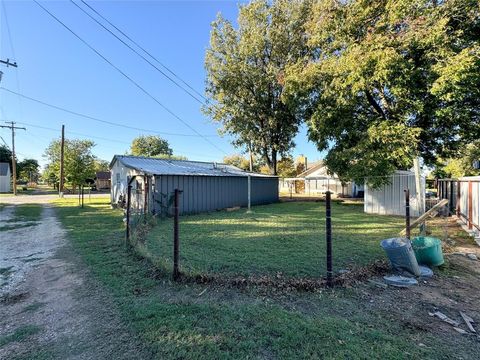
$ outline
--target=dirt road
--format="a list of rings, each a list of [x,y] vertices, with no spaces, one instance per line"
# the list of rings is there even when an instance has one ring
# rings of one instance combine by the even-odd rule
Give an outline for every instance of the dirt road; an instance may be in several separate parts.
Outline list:
[[[60,197],[56,194],[50,194],[39,192],[34,194],[29,195],[5,196],[0,196],[0,204],[13,204],[11,205],[20,204],[46,204]],[[106,197],[110,195],[107,193],[93,193],[89,195],[87,194],[84,195],[84,201],[87,202],[89,198]],[[64,197],[68,199],[73,198],[78,200],[78,194],[76,195],[65,195]]]
[[[37,225],[0,232],[0,314],[0,358],[5,359],[23,358],[42,359],[129,359],[148,358],[124,324],[119,320],[117,313],[108,296],[92,277],[77,257],[66,239],[66,233],[56,218],[54,208],[45,206],[40,220]],[[10,205],[0,211],[0,221],[12,223],[14,213]]]

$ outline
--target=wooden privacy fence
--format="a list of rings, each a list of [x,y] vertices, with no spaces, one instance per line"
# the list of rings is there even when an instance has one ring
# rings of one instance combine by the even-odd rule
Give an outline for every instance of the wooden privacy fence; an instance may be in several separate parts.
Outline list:
[[[439,179],[437,185],[437,191],[439,199],[449,199],[450,210],[456,214],[456,215],[465,222],[470,230],[480,231],[480,176],[475,177],[465,177],[457,179]]]

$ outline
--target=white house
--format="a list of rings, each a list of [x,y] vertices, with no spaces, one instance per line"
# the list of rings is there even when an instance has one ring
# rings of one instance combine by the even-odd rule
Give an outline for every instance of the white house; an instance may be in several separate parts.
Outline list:
[[[0,163],[0,193],[9,193],[11,190],[11,179],[10,164],[5,162],[1,162],[3,163]]]
[[[356,184],[353,182],[342,183],[337,175],[328,173],[328,169],[322,161],[319,161],[308,165],[307,169],[296,177],[280,179],[279,187],[281,192],[290,192],[308,195],[314,195],[323,194],[328,190],[337,196],[354,197],[363,197],[364,186]]]

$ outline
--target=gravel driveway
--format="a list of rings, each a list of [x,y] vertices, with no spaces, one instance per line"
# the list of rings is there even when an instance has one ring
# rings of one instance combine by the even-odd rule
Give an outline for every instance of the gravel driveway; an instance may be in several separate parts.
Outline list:
[[[112,304],[108,295],[79,260],[66,239],[66,233],[55,216],[54,207],[45,206],[40,221],[35,225],[7,231],[0,231],[0,269],[2,269],[0,280],[0,359],[28,358],[33,359],[143,359],[151,357],[144,352],[126,326],[119,320],[116,309]],[[13,216],[13,206],[7,206],[0,211],[0,221],[12,224]]]

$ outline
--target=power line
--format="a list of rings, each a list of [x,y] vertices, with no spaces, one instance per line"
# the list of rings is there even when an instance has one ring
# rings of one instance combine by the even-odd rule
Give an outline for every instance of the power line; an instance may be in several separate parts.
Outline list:
[[[113,139],[110,138],[100,137],[93,135],[66,130],[67,134],[82,136],[88,138],[98,139],[100,140],[113,142],[121,144],[130,146],[131,144],[130,142]],[[33,124],[24,122],[17,122],[18,124],[27,125],[31,127],[37,128],[54,132],[58,133],[59,129],[43,126]],[[214,156],[203,154],[199,154],[195,152],[195,156],[200,157],[212,159]],[[174,150],[175,154],[186,155],[190,155],[193,153],[191,152],[179,151],[175,151]],[[111,150],[117,150],[110,147],[106,147]],[[26,134],[31,136],[32,132],[30,130],[30,134]],[[41,136],[37,136],[36,138],[41,138]],[[32,140],[36,137],[32,136]],[[104,147],[105,147],[103,144],[99,144]]]
[[[14,59],[16,59],[13,43],[8,19],[7,14],[5,3],[5,1],[1,1],[5,20],[6,27],[7,29],[7,33],[11,49]]]
[[[2,136],[0,136],[0,138],[6,147],[7,149],[11,150],[9,146],[6,142]]]
[[[134,40],[128,35],[123,31],[115,25],[99,12],[85,1],[83,0],[80,1],[106,22],[121,34],[138,48],[141,50],[162,67],[186,86],[191,90],[197,95],[204,100],[200,102],[203,104],[203,101],[207,101],[207,99],[204,95],[199,92],[168,67],[164,64],[148,51]],[[182,89],[190,95],[191,95],[187,90],[182,87]],[[118,38],[117,36],[113,34],[110,30],[106,29],[113,35]],[[101,23],[100,25],[105,28]],[[94,19],[97,23],[99,22]],[[93,19],[88,13],[88,15]],[[178,86],[176,82],[174,83]]]
[[[204,135],[188,134],[178,133],[162,132],[150,129],[136,127],[113,122],[105,120],[71,110],[65,108],[60,106],[51,104],[43,101],[11,90],[0,86],[0,90],[3,90],[15,95],[23,98],[40,104],[61,111],[80,117],[84,118],[109,125],[143,132],[152,133],[163,135],[175,136],[190,137],[217,137],[217,135]]]
[[[186,93],[196,101],[203,105],[203,101],[199,99],[187,90],[163,71],[156,66],[150,61],[137,51],[128,44],[104,25],[76,3],[72,0],[69,1],[94,21],[105,30],[113,36],[133,52],[140,57],[151,66],[169,80]]]
[[[13,42],[9,23],[7,11],[5,3],[5,1],[1,1],[2,3],[3,12],[7,29],[7,32],[10,45],[13,57],[16,61],[16,55]],[[15,66],[16,69],[15,74],[17,91],[20,92],[20,84],[19,73],[17,69],[17,66]],[[23,109],[22,102],[20,98],[18,98],[18,103],[20,111],[20,117],[23,118]]]
[[[211,145],[221,152],[225,154],[227,153],[219,147],[213,142],[206,138],[179,116],[176,114],[162,103],[154,96],[132,78],[115,65],[97,50],[82,38],[52,13],[38,2],[37,0],[33,0],[36,4],[50,16],[67,30],[86,46],[105,61],[108,64],[133,84],[146,95],[149,97],[175,118],[181,122],[187,127],[202,138]]]

